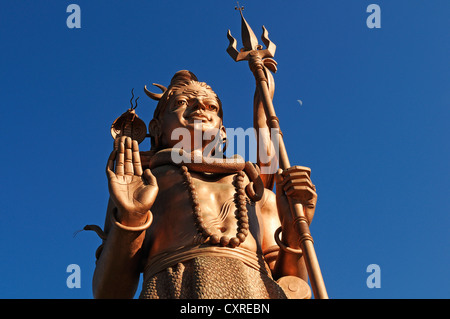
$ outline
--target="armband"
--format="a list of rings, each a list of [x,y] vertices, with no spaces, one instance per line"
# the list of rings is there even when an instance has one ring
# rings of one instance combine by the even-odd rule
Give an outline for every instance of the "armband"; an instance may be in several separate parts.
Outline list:
[[[277,244],[280,248],[282,250],[288,253],[300,255],[304,254],[303,253],[301,249],[294,249],[285,245],[280,239],[279,236],[282,230],[282,229],[281,225],[275,232],[274,236]]]

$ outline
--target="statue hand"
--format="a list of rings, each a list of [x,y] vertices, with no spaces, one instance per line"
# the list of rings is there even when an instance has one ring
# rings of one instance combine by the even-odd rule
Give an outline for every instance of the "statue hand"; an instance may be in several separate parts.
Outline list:
[[[317,201],[317,196],[316,189],[310,178],[311,171],[310,168],[299,166],[294,166],[284,170],[279,169],[275,177],[276,181],[276,186],[277,204],[279,215],[283,228],[283,235],[286,239],[286,244],[297,244],[296,233],[292,226],[292,215],[290,210],[289,199],[294,203],[299,203],[303,205],[303,211],[310,224],[313,218]]]
[[[158,191],[158,187],[156,179],[148,168],[143,172],[140,159],[138,143],[129,137],[119,137],[115,144],[119,146],[113,151],[108,160],[106,171],[110,196],[118,209],[118,221],[127,226],[138,226],[143,223],[147,213],[155,201]]]

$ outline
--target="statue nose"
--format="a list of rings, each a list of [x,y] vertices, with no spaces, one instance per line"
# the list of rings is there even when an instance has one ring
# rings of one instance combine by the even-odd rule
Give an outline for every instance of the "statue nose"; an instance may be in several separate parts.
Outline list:
[[[204,104],[202,99],[196,99],[192,107],[194,108],[192,109],[199,109],[204,110],[206,109],[206,105]]]

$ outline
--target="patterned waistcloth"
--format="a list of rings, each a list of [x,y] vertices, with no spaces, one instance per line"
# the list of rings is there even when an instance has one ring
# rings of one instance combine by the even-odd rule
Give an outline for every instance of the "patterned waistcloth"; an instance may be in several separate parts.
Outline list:
[[[186,261],[180,262],[154,274],[144,280],[143,288],[139,298],[144,299],[254,299],[286,299],[287,297],[283,290],[270,276],[266,271],[260,271],[247,265],[241,260],[229,257],[213,256],[209,256],[205,255],[192,258]]]

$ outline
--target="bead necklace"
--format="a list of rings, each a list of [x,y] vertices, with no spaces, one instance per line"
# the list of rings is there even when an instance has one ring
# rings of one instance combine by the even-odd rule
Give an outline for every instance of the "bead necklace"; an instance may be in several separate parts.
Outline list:
[[[244,179],[245,173],[240,170],[234,178],[233,182],[236,192],[233,199],[237,209],[235,215],[238,221],[237,224],[237,230],[236,237],[229,238],[228,236],[219,236],[215,230],[205,226],[196,189],[191,176],[186,166],[181,167],[183,177],[187,185],[192,203],[193,213],[195,220],[195,224],[199,233],[205,242],[208,238],[211,244],[231,247],[233,248],[238,246],[245,241],[249,231],[249,221],[247,211],[247,199],[244,184]]]

